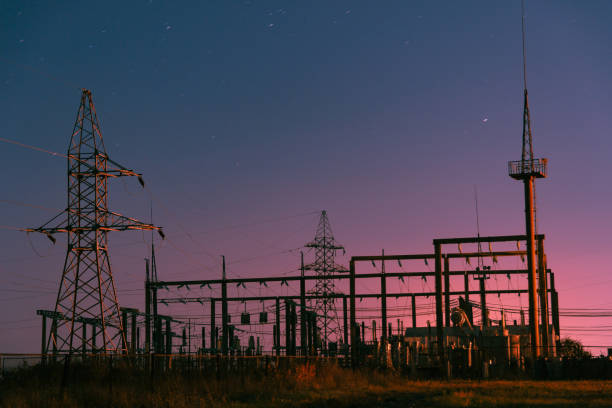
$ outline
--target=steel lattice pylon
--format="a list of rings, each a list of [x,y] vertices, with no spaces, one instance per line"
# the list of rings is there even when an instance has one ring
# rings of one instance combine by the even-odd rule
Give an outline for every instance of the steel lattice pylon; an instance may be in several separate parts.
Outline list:
[[[55,307],[56,320],[47,341],[47,351],[51,345],[56,353],[72,353],[76,351],[111,352],[126,352],[126,341],[108,254],[107,231],[142,230],[157,230],[163,236],[160,228],[108,211],[108,198],[107,181],[109,177],[136,176],[144,187],[141,176],[111,160],[106,153],[90,91],[84,88],[68,151],[68,208],[40,227],[26,231],[44,233],[55,243],[54,233],[67,232],[67,252]],[[86,333],[87,326],[95,332]]]
[[[344,251],[344,247],[340,245],[335,241],[327,215],[327,213],[324,209],[321,214],[315,237],[313,241],[304,246],[315,249],[315,259],[314,263],[306,265],[303,269],[314,271],[318,277],[315,287],[309,292],[317,297],[313,308],[317,317],[317,326],[321,331],[322,350],[327,350],[328,342],[335,342],[342,337],[342,333],[337,314],[335,303],[335,299],[332,295],[337,294],[334,283],[334,280],[329,277],[331,274],[339,272],[349,272],[346,268],[335,263],[335,259],[336,251],[340,250]]]

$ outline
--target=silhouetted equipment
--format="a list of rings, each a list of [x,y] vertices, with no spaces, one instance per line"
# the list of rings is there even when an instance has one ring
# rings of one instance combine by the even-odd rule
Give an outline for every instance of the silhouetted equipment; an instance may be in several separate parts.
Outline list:
[[[241,313],[241,324],[245,325],[249,325],[250,323],[250,315],[248,312],[245,312]]]
[[[312,308],[317,317],[317,324],[322,333],[321,344],[323,353],[327,355],[327,346],[330,341],[337,341],[342,338],[342,330],[340,326],[335,304],[335,300],[336,288],[333,280],[329,278],[331,274],[342,272],[348,272],[346,268],[335,263],[335,259],[336,251],[340,250],[344,251],[344,247],[335,242],[330,223],[327,216],[327,212],[324,209],[321,214],[315,237],[313,241],[304,246],[315,249],[315,261],[311,264],[305,265],[303,269],[314,271],[318,277],[315,287],[309,292],[317,296]]]
[[[259,317],[259,323],[267,323],[268,321],[268,313],[266,312],[260,312]]]
[[[65,353],[86,350],[108,352],[127,351],[127,344],[109,260],[107,244],[107,232],[131,230],[162,230],[154,225],[140,222],[111,211],[107,208],[108,198],[107,182],[109,178],[141,175],[120,165],[109,158],[106,152],[90,91],[83,89],[79,108],[68,150],[68,207],[41,227],[27,230],[44,234],[53,240],[53,234],[61,232],[67,233],[68,248],[55,307],[54,327],[48,338],[46,349],[52,344],[54,352]],[[92,336],[87,336],[86,321],[95,321]],[[95,343],[99,333],[100,343]]]
[[[523,9],[522,18],[523,73],[524,91],[523,125],[522,134],[522,153],[520,161],[509,161],[508,166],[509,176],[517,180],[522,180],[524,184],[525,218],[527,242],[527,256],[529,275],[529,316],[532,352],[535,356],[539,356],[540,350],[540,335],[537,311],[538,307],[537,288],[538,282],[536,271],[535,234],[537,234],[537,225],[535,217],[535,179],[547,177],[547,159],[540,159],[534,158],[526,76],[526,48],[524,6],[522,2]],[[545,349],[549,344],[548,337],[548,306],[545,292],[540,292],[543,328],[545,334],[543,337]],[[545,283],[545,276],[542,281],[543,265],[540,265],[540,286]],[[538,259],[539,263],[543,264],[544,260]]]
[[[454,325],[460,327],[464,325],[467,325],[471,330],[472,326],[471,323],[466,313],[463,309],[459,307],[454,307],[456,308],[451,309],[451,319]]]

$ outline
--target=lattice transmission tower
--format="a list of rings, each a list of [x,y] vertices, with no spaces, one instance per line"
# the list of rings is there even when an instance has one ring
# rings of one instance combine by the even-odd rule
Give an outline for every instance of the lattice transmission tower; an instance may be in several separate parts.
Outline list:
[[[335,342],[343,336],[336,309],[334,295],[338,293],[335,287],[334,280],[329,277],[335,273],[349,272],[346,268],[335,263],[336,251],[342,250],[344,254],[344,247],[335,242],[330,223],[327,216],[327,212],[324,209],[321,214],[314,240],[304,246],[310,248],[314,248],[315,252],[315,260],[313,263],[306,265],[304,269],[314,271],[318,277],[315,286],[309,293],[317,296],[313,308],[317,317],[317,326],[321,331],[321,346],[323,351],[327,351],[329,342]]]
[[[125,176],[137,176],[140,184],[144,186],[141,175],[120,165],[109,158],[106,153],[90,90],[83,89],[81,99],[68,150],[68,205],[66,209],[42,226],[28,231],[46,234],[55,243],[54,233],[67,233],[67,251],[55,307],[55,320],[46,344],[46,351],[51,344],[55,353],[89,352],[126,352],[126,340],[109,259],[107,233],[111,231],[140,230],[156,230],[163,236],[162,229],[108,210],[107,179]],[[87,333],[87,326],[93,332]]]

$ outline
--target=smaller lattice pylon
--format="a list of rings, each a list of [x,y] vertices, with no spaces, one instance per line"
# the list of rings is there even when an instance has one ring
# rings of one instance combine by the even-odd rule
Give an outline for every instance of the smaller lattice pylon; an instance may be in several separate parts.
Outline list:
[[[321,341],[323,350],[327,350],[328,342],[335,342],[342,338],[342,330],[340,326],[335,304],[335,296],[340,293],[336,290],[334,282],[330,275],[337,273],[344,273],[348,272],[347,268],[335,262],[336,252],[340,250],[345,251],[344,247],[340,245],[336,242],[332,232],[331,226],[325,210],[322,210],[319,222],[314,240],[304,246],[315,250],[315,262],[305,265],[304,269],[314,271],[317,277],[315,287],[309,293],[316,296],[313,308],[317,318],[317,325],[321,332]]]

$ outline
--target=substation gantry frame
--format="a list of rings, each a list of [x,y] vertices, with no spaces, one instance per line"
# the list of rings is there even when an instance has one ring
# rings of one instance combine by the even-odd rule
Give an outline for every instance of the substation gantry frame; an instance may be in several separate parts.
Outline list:
[[[488,242],[517,242],[526,241],[526,235],[500,236],[439,239],[434,240],[434,254],[424,254],[353,256],[350,260],[349,274],[329,274],[328,279],[337,280],[349,280],[350,294],[334,294],[329,296],[343,300],[344,330],[344,344],[350,344],[352,365],[358,364],[358,348],[353,346],[359,343],[356,315],[356,298],[381,298],[381,319],[383,323],[383,340],[387,340],[386,323],[387,319],[386,298],[410,297],[412,301],[412,325],[416,328],[416,298],[435,296],[437,351],[442,360],[444,356],[444,327],[450,327],[451,323],[450,296],[465,296],[467,301],[471,295],[506,294],[519,294],[528,293],[530,298],[538,295],[529,284],[528,289],[486,289],[484,282],[477,291],[470,289],[469,276],[479,275],[479,271],[451,271],[449,260],[457,258],[489,258],[518,256],[523,257],[527,255],[527,251],[492,251],[456,253],[442,253],[443,245],[465,243]],[[302,268],[301,276],[236,278],[226,278],[224,273],[221,279],[148,282],[152,291],[174,287],[206,287],[211,288],[218,284],[221,288],[222,297],[188,297],[159,299],[163,304],[180,303],[210,303],[211,315],[211,345],[215,344],[215,331],[217,314],[215,303],[220,302],[226,312],[228,302],[277,301],[275,337],[276,353],[280,355],[280,300],[289,301],[300,305],[300,355],[312,354],[312,328],[308,313],[312,313],[306,306],[306,300],[316,300],[317,296],[306,292],[306,281],[317,280],[318,276],[305,275]],[[288,284],[297,280],[300,284],[300,294],[277,296],[227,296],[227,284],[241,285],[256,283],[262,285],[273,282]],[[419,272],[387,272],[367,273],[355,273],[356,264],[361,262],[384,261],[402,262],[406,260],[435,260],[435,270]],[[544,235],[537,235],[539,247],[538,253],[540,282],[542,290],[540,294],[542,304],[548,304],[548,292],[552,301],[552,319],[556,334],[559,333],[559,324],[558,295],[554,286],[554,273],[545,268]],[[421,278],[433,276],[435,280],[435,292],[410,292],[386,293],[386,281],[390,278]],[[357,279],[380,279],[380,293],[358,293],[356,289]],[[288,355],[297,355],[295,320],[293,326],[287,325],[286,336],[286,351]],[[489,270],[487,274],[510,275],[528,275],[528,280],[531,281],[529,269],[513,269],[511,270]],[[222,317],[222,354],[228,354],[228,319]],[[464,276],[464,291],[450,291],[450,276]],[[548,307],[542,309],[543,321],[548,322]],[[286,323],[290,318],[291,309],[287,309]],[[550,288],[546,287],[547,274],[550,278]],[[551,343],[544,335],[545,344]],[[529,324],[538,323],[530,320]],[[486,310],[486,304],[481,307]]]

